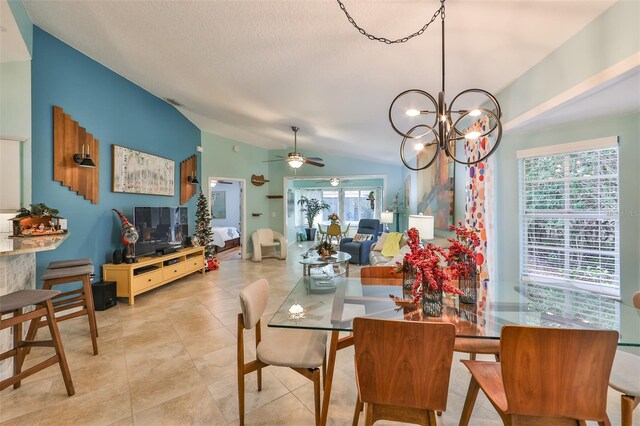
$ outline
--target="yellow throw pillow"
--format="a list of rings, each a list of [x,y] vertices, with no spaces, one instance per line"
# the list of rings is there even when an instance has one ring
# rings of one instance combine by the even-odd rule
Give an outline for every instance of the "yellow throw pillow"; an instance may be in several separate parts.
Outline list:
[[[400,248],[400,241],[402,237],[402,233],[395,232],[391,232],[387,237],[382,250],[381,254],[386,257],[392,257],[396,255]]]

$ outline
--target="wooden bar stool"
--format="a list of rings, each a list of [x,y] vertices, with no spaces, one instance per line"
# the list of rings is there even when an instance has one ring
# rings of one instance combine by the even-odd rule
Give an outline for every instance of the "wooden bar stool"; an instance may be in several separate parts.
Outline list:
[[[53,269],[49,269],[42,275],[42,280],[44,280],[43,289],[48,290],[57,285],[75,282],[82,282],[82,287],[74,290],[63,292],[51,300],[56,313],[79,307],[83,308],[57,317],[58,322],[84,315],[88,316],[90,332],[92,341],[94,355],[98,355],[98,348],[97,341],[98,333],[90,277],[93,272],[93,265],[89,264],[79,266],[63,267],[56,267]],[[34,320],[30,325],[26,339],[34,339],[38,329],[46,324],[44,321]],[[75,261],[63,261],[51,263],[59,265]]]
[[[14,361],[14,371],[12,376],[0,382],[0,391],[11,385],[16,389],[20,387],[21,380],[55,363],[59,364],[68,395],[72,396],[75,392],[59,332],[51,299],[61,293],[56,290],[21,290],[0,297],[0,330],[13,327],[13,349],[0,354],[0,361],[13,357]],[[30,320],[37,321],[44,315],[53,339],[45,341],[22,340],[22,323]],[[54,347],[55,355],[21,372],[27,349],[34,346],[45,347]],[[23,308],[34,305],[37,309],[23,314]],[[2,319],[2,316],[12,314],[8,319]]]

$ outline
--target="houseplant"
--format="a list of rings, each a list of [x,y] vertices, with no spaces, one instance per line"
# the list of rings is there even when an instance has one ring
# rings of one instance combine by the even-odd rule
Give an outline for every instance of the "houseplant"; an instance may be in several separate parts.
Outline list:
[[[326,210],[330,209],[330,205],[325,202],[319,200],[315,198],[310,199],[304,196],[301,196],[297,203],[301,206],[301,210],[304,214],[307,222],[306,235],[308,241],[315,241],[315,228],[313,228],[314,219],[322,210]]]

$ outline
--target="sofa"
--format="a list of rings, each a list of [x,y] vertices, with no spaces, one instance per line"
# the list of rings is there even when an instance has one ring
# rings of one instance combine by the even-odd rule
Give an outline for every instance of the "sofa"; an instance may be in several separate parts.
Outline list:
[[[382,225],[378,219],[361,219],[358,226],[357,235],[372,235],[371,239],[363,241],[354,241],[354,238],[343,238],[340,242],[340,251],[345,252],[351,255],[350,263],[361,265],[365,265],[369,263],[369,256],[371,249],[375,244],[382,230]]]
[[[371,249],[369,255],[369,265],[374,266],[395,266],[397,262],[401,262],[405,254],[411,251],[407,244],[406,236],[403,235],[400,241],[400,250],[395,256],[391,257],[382,255],[381,251],[382,249],[381,245],[376,244]],[[446,248],[449,246],[449,242],[446,238],[437,237],[427,242],[439,247]],[[384,237],[381,235],[378,240],[384,243]]]

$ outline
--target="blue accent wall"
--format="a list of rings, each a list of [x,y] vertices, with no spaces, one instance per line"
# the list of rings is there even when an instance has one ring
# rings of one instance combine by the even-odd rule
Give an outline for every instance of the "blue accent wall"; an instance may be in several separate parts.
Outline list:
[[[37,276],[40,277],[49,262],[55,260],[91,257],[96,268],[96,275],[101,276],[101,264],[111,261],[111,253],[117,248],[121,248],[120,237],[121,223],[111,208],[119,209],[132,222],[133,206],[179,206],[179,176],[180,162],[195,153],[201,139],[201,131],[172,106],[52,36],[35,25],[33,31],[32,86],[32,174],[33,203],[43,202],[60,210],[60,215],[68,219],[70,237],[55,251],[37,253]],[[54,105],[59,106],[84,128],[100,141],[100,204],[94,204],[53,180],[53,109]],[[112,168],[111,153],[112,143],[175,160],[175,197],[116,193],[111,192]],[[194,230],[196,195],[188,203],[190,235]]]

